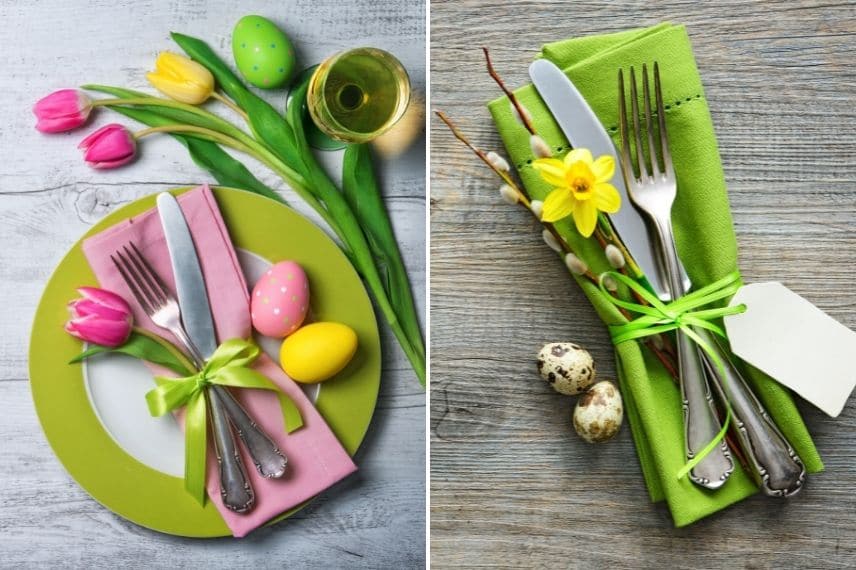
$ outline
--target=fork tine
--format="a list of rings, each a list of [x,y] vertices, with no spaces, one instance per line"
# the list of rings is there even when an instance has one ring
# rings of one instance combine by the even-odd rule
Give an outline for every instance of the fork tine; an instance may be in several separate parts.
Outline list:
[[[169,289],[158,274],[138,249],[133,242],[129,242],[132,249],[136,254],[137,257],[146,270],[148,275],[152,277],[157,287],[156,287],[166,300],[168,300],[173,296]]]
[[[153,312],[157,310],[161,305],[159,300],[149,289],[143,278],[130,260],[130,253],[126,247],[122,247],[125,251],[125,255],[118,251],[117,254],[125,269],[129,274],[137,287],[143,294]]]
[[[674,177],[674,170],[670,152],[665,120],[665,114],[658,63],[654,61],[654,72],[655,94],[658,117],[659,129],[659,141],[661,146],[662,156],[666,176]]]
[[[662,144],[655,144],[651,101],[647,65],[643,63],[642,72],[643,97],[647,135],[652,175],[658,172],[663,173],[659,166],[662,153]],[[663,142],[658,139],[659,143]]]
[[[623,70],[619,69],[618,74],[619,124],[621,147],[621,167],[625,178],[628,182],[635,179],[630,153],[630,148],[628,136],[628,132],[625,91],[624,82]]]
[[[153,311],[151,306],[146,297],[137,285],[136,279],[130,275],[129,270],[131,269],[121,252],[117,251],[115,255],[119,258],[119,262],[112,254],[111,259],[116,266],[125,282],[131,290],[132,293],[147,315],[151,315]]]
[[[136,269],[139,275],[141,275],[149,291],[155,298],[158,305],[165,304],[167,300],[164,294],[158,287],[146,269],[136,255],[132,254],[128,247],[124,246],[124,250]],[[156,301],[152,301],[153,306]]]
[[[638,97],[637,84],[635,74],[635,69],[631,66],[630,71],[631,95],[631,108],[638,164],[639,172],[639,178],[652,176],[651,172],[648,168],[645,158],[641,133],[640,116],[638,101]]]

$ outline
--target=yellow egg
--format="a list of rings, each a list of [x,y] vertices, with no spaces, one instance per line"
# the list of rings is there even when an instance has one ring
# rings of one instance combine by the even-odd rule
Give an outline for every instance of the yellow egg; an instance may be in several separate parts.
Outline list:
[[[318,322],[302,327],[285,339],[280,349],[280,363],[286,374],[294,380],[303,383],[317,383],[331,378],[343,369],[355,354],[357,347],[357,337],[353,329],[343,324],[331,322]]]

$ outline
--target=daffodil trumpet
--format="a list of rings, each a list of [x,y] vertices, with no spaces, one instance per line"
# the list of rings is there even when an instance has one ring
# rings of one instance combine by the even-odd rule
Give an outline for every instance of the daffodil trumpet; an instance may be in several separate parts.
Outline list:
[[[615,161],[612,156],[604,155],[594,159],[589,149],[580,148],[569,151],[563,159],[551,158],[543,158],[533,161],[532,166],[547,183],[551,184],[554,188],[544,201],[543,217],[545,221],[554,222],[572,215],[577,229],[583,237],[591,237],[597,224],[599,212],[616,213],[621,206],[621,197],[617,190],[610,182],[615,173]]]

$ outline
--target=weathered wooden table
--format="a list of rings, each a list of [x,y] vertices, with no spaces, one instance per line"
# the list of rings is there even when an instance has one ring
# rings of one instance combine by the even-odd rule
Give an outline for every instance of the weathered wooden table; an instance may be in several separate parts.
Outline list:
[[[788,503],[755,497],[688,528],[675,530],[665,507],[649,503],[627,427],[609,444],[593,447],[582,442],[571,429],[572,398],[558,396],[535,374],[534,357],[542,342],[573,339],[592,350],[602,378],[615,378],[612,351],[605,329],[564,268],[541,242],[540,233],[527,213],[499,202],[497,181],[435,118],[432,122],[431,253],[431,557],[433,567],[732,568],[856,567],[856,406],[853,401],[836,420],[801,402],[800,406],[826,464],[826,472],[810,478],[806,491]],[[485,72],[480,46],[489,46],[496,66],[512,87],[528,82],[527,67],[541,44],[570,36],[615,31],[669,20],[687,23],[719,138],[740,249],[740,267],[747,281],[780,280],[852,328],[856,327],[855,253],[856,249],[856,113],[856,8],[852,2],[485,2],[459,1],[431,2],[431,108],[445,110],[482,148],[502,148],[484,103],[500,93]]]
[[[231,61],[230,34],[237,19],[252,12],[270,17],[289,33],[305,66],[339,50],[368,44],[394,52],[409,70],[416,94],[425,94],[425,4],[400,0],[380,6],[370,1],[330,0],[313,2],[59,2],[0,4],[0,46],[4,63],[0,81],[0,156],[4,157],[0,177],[0,303],[4,308],[0,335],[0,567],[151,568],[252,568],[419,567],[425,560],[425,396],[388,329],[383,325],[384,373],[378,407],[368,435],[356,458],[361,471],[325,493],[295,517],[241,539],[195,540],[171,537],[141,528],[114,515],[87,495],[66,473],[43,437],[31,400],[27,372],[27,350],[31,321],[44,284],[67,249],[100,217],[133,199],[172,187],[212,181],[169,136],[144,140],[139,158],[133,165],[113,171],[95,171],[85,166],[75,146],[89,129],[49,137],[35,132],[30,107],[40,97],[55,89],[94,81],[150,91],[144,75],[160,50],[181,51],[169,40],[169,30],[182,31],[208,40],[214,49]],[[420,142],[384,168],[383,184],[418,299],[424,305],[425,266],[424,143]],[[285,195],[304,214],[309,209],[268,170],[247,160],[255,174]],[[100,110],[91,125],[128,121],[112,113]],[[285,103],[283,92],[266,94],[279,108]]]

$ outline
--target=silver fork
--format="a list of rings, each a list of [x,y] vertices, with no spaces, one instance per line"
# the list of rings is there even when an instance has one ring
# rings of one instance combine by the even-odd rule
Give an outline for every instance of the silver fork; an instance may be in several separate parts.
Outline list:
[[[238,436],[245,445],[259,474],[265,478],[278,478],[284,475],[287,464],[287,459],[272,438],[266,434],[227,388],[219,385],[211,385],[212,399],[216,398],[225,409],[226,415]],[[131,251],[127,255],[151,289],[153,293],[165,302],[170,299],[178,306],[180,330],[176,334],[196,365],[200,369],[205,365],[205,358],[184,328],[180,315],[180,305],[175,297],[134,244],[130,243]]]
[[[713,348],[723,365],[721,370],[711,356],[703,351],[698,351],[703,361],[710,380],[722,400],[727,400],[732,407],[734,423],[739,442],[748,462],[749,469],[764,494],[775,497],[791,497],[802,489],[806,476],[804,464],[750,388],[721,342],[705,329],[693,329]],[[670,179],[676,193],[675,176],[669,152],[659,72],[659,67],[655,62],[654,71],[655,95],[657,109],[659,132],[658,140],[654,140],[647,66],[643,66],[643,96],[648,142],[652,171],[648,171],[649,177]],[[642,147],[639,134],[638,103],[634,73],[631,68],[631,90],[634,125],[638,158]],[[619,72],[620,107],[619,112],[622,125],[622,141],[628,141],[626,130],[626,113],[623,92],[624,83],[623,76]],[[624,142],[623,151],[624,173],[629,181],[632,177],[628,145]],[[660,170],[657,157],[658,152],[664,165]],[[640,158],[639,164],[647,166]],[[636,198],[631,193],[631,197],[636,203]]]
[[[132,251],[125,247],[111,258],[132,293],[145,312],[156,325],[173,333],[183,345],[189,348],[195,365],[200,368],[205,364],[183,327],[178,302],[152,270],[135,246],[131,244]],[[255,502],[255,496],[237,447],[236,441],[221,400],[213,390],[206,388],[215,450],[219,467],[221,496],[225,506],[235,512],[242,513],[251,510]]]
[[[635,73],[634,68],[630,70],[631,91],[630,96],[636,155],[640,176],[636,177],[632,165],[628,129],[623,72],[619,69],[619,117],[621,138],[622,168],[630,198],[651,219],[663,256],[663,261],[672,300],[681,297],[684,293],[671,219],[671,210],[677,191],[676,179],[668,146],[658,65],[655,63],[654,76],[659,127],[659,140],[655,143],[647,68],[643,66],[643,88],[648,149],[651,161],[649,170],[644,153]],[[677,330],[676,338],[680,384],[683,402],[686,458],[691,459],[718,434],[721,428],[698,348],[686,335]],[[733,472],[734,465],[727,443],[723,440],[721,445],[716,447],[690,471],[689,478],[697,484],[710,489],[720,488]]]

